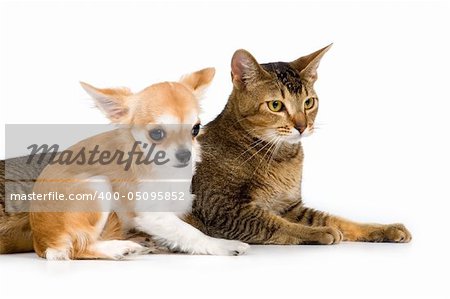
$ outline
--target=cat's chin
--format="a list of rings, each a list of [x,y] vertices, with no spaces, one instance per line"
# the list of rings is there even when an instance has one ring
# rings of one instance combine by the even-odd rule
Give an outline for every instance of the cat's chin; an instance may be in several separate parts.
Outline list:
[[[291,136],[284,138],[284,140],[283,141],[290,144],[296,144],[301,142],[302,136],[298,135],[296,136]]]

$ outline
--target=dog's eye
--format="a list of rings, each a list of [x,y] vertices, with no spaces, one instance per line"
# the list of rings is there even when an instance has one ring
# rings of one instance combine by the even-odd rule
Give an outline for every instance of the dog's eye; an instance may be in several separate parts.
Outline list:
[[[283,110],[284,106],[283,102],[276,100],[268,102],[267,101],[268,107],[269,109],[274,112],[279,112]]]
[[[195,137],[199,134],[200,128],[200,124],[195,124],[197,125],[194,125],[191,132],[193,137]]]
[[[314,105],[315,102],[314,98],[308,98],[304,101],[304,105],[305,109],[311,109]]]
[[[149,134],[152,140],[157,141],[159,141],[165,138],[166,134],[164,130],[157,128],[159,129],[154,129],[149,132]]]

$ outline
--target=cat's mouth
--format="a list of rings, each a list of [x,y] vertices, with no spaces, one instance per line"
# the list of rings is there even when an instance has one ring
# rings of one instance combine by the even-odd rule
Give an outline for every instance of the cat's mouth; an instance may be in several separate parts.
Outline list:
[[[301,136],[302,138],[311,136],[314,130],[314,128],[309,126],[307,127],[306,128],[302,134],[301,132]]]
[[[290,130],[290,134],[286,134],[286,132],[284,132],[281,134],[279,135],[283,136],[284,141],[285,141],[292,144],[300,142],[302,138],[308,137],[312,134],[313,130],[309,127],[308,127],[301,133],[295,129],[291,131]]]
[[[279,127],[267,130],[263,130],[260,134],[255,134],[254,136],[261,140],[263,140],[270,144],[275,143],[286,142],[291,144],[295,144],[300,142],[302,138],[308,137],[312,134],[313,130],[309,125],[301,134],[299,130],[294,128],[284,127]]]

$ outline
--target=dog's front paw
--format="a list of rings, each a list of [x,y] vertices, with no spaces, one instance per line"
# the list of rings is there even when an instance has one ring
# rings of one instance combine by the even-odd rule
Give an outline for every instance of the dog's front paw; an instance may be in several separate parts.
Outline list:
[[[251,246],[246,243],[240,242],[240,241],[221,239],[212,239],[209,243],[206,249],[207,254],[216,255],[234,255],[234,256],[243,254],[247,252],[250,247]]]
[[[126,258],[130,256],[145,254],[149,253],[150,249],[142,246],[139,244],[132,241],[124,240],[110,240],[112,241],[107,241],[100,243],[97,247],[98,252],[103,253],[101,254],[110,259],[117,260],[121,260]]]

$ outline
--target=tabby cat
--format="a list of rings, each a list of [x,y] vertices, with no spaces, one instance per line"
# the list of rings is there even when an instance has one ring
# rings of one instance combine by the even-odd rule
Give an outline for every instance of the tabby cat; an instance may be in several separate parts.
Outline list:
[[[259,64],[251,54],[244,50],[236,51],[231,62],[233,89],[226,106],[217,118],[205,126],[203,133],[198,139],[202,148],[202,160],[197,166],[197,170],[192,183],[192,189],[196,197],[189,221],[211,236],[239,240],[255,244],[333,244],[342,241],[393,242],[409,242],[412,236],[402,224],[368,224],[358,223],[318,211],[304,206],[301,196],[301,188],[303,157],[301,138],[312,133],[318,109],[319,100],[313,86],[317,78],[317,70],[320,60],[331,45],[289,63],[282,62]]]

